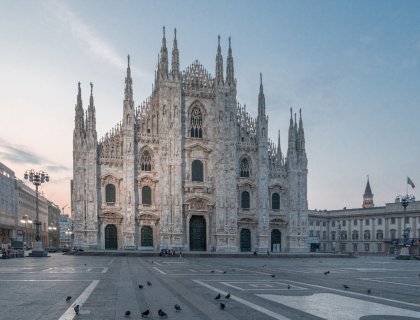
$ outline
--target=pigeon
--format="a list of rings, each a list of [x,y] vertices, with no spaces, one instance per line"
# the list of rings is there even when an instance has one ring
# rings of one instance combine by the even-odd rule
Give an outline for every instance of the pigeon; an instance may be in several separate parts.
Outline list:
[[[370,294],[371,294],[371,289],[367,289],[367,293]]]
[[[181,307],[177,304],[175,304],[174,307],[176,311],[181,311]]]
[[[142,286],[144,285],[140,284],[138,285],[139,289],[142,289],[144,287]]]
[[[78,315],[80,310],[80,306],[78,305],[77,304],[74,308],[74,310],[76,314],[77,315]]]
[[[217,300],[219,300],[221,297],[220,293],[214,298]]]
[[[272,274],[271,277],[274,278],[275,276],[276,275]]]
[[[151,263],[154,264],[154,261],[152,259]]]
[[[225,304],[224,303],[220,303],[219,309],[220,308],[222,310],[226,309],[225,308]]]
[[[224,271],[223,270],[223,274],[226,274],[228,272]]]
[[[232,269],[233,273],[235,270],[236,269]]]
[[[161,309],[159,309],[158,312],[159,317],[164,318],[168,317],[167,316],[167,314]]]
[[[145,311],[141,313],[141,315],[143,318],[148,317],[148,316],[150,313],[149,309],[145,310]]]
[[[230,294],[229,292],[225,297],[227,299],[229,299],[231,295]]]
[[[349,286],[344,284],[343,287],[345,290],[349,289]]]
[[[290,289],[291,287],[292,286],[288,285],[287,288]]]
[[[214,270],[211,270],[211,273],[214,273]]]
[[[86,264],[85,262],[84,266],[88,265]]]
[[[66,302],[70,301],[72,298],[71,296],[67,296],[66,298]]]
[[[125,313],[126,318],[127,317],[130,316],[131,313],[128,309]]]
[[[324,275],[326,275],[330,273],[329,269],[328,271],[326,271],[325,270]]]
[[[150,286],[153,284],[149,281],[147,281],[147,285]]]

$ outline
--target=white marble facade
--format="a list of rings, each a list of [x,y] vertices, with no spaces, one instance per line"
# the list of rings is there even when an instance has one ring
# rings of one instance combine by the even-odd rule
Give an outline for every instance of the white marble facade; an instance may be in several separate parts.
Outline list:
[[[165,32],[163,38],[153,91],[149,97],[138,106],[134,106],[129,56],[126,76],[122,119],[101,139],[97,139],[95,109],[92,88],[87,111],[83,111],[80,82],[78,87],[73,144],[73,176],[72,199],[74,218],[75,246],[103,250],[108,249],[157,250],[168,247],[189,251],[214,251],[223,252],[258,251],[307,252],[307,162],[301,113],[298,122],[291,112],[287,155],[282,154],[279,137],[277,145],[267,137],[268,127],[262,78],[258,98],[258,115],[255,119],[236,101],[236,82],[230,37],[225,73],[219,37],[216,55],[216,65],[214,78],[197,60],[181,72],[179,68],[179,55],[175,31],[170,68]]]

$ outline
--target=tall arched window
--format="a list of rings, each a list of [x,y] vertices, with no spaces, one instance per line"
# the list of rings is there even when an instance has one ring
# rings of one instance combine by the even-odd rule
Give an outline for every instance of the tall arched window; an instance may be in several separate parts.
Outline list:
[[[201,161],[199,160],[194,160],[192,163],[191,169],[192,173],[192,181],[197,181],[202,182],[203,180],[203,165]]]
[[[249,209],[250,207],[250,196],[249,192],[245,191],[243,191],[241,195],[241,208],[245,209]]]
[[[359,235],[358,231],[354,230],[352,233],[352,240],[358,240],[359,239]]]
[[[383,238],[383,231],[381,230],[377,230],[376,235],[376,239],[378,240],[382,240]]]
[[[107,184],[105,188],[106,198],[106,202],[109,203],[115,203],[116,201],[116,189],[114,185],[112,184]]]
[[[141,170],[144,171],[151,171],[152,167],[151,162],[152,164],[152,158],[149,150],[144,150],[141,156],[140,162],[141,164]]]
[[[240,177],[248,177],[250,176],[250,172],[249,163],[248,159],[244,158],[241,160],[240,167]]]
[[[370,240],[371,237],[370,232],[369,230],[365,230],[364,233],[364,240]]]
[[[396,230],[395,229],[391,229],[390,231],[390,235],[391,239],[397,239],[396,232]]]
[[[331,233],[331,240],[335,240],[336,238],[336,233],[337,232],[333,231]]]
[[[278,193],[273,193],[272,196],[272,209],[275,210],[279,210],[280,208],[280,197]]]
[[[190,136],[194,138],[202,138],[202,114],[199,108],[197,107],[193,107],[191,113],[190,133]]]
[[[142,204],[145,205],[151,205],[152,203],[152,195],[151,188],[147,186],[144,186],[142,189]]]

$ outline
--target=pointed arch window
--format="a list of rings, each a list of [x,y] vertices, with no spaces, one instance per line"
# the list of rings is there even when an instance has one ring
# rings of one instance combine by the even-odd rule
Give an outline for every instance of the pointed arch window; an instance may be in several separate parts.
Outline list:
[[[190,136],[194,138],[202,138],[203,134],[202,129],[202,114],[199,108],[197,107],[193,107],[191,113],[190,133]]]
[[[106,200],[107,203],[109,204],[113,203],[112,204],[116,202],[116,189],[114,185],[112,184],[107,184],[105,188]]]
[[[250,168],[248,159],[244,158],[241,160],[240,167],[240,177],[249,177],[250,175]]]
[[[191,169],[192,173],[192,181],[196,181],[201,182],[203,181],[203,163],[199,160],[194,160],[192,163]]]
[[[280,208],[280,195],[277,193],[273,193],[272,196],[272,209],[275,210],[279,210]]]
[[[245,209],[249,209],[250,207],[250,195],[248,191],[243,191],[241,195],[241,208]]]
[[[142,189],[142,204],[145,205],[151,205],[152,203],[152,192],[150,187],[146,186],[145,185]]]
[[[149,150],[144,150],[141,156],[141,170],[144,171],[151,171],[152,167],[152,158],[150,153]]]

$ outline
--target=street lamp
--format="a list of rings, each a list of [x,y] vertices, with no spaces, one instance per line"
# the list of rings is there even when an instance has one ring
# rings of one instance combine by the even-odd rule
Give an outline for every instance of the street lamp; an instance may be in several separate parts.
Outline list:
[[[408,206],[410,202],[415,202],[415,196],[413,195],[409,195],[407,194],[403,196],[402,195],[398,195],[395,200],[396,203],[400,202],[403,207],[404,207],[404,211],[406,211],[406,207]]]
[[[31,224],[30,225],[34,222],[33,221],[29,219],[28,215],[24,215],[21,220],[22,221],[20,222],[25,224],[25,230],[23,240],[26,244],[28,243],[26,243],[28,239],[27,238],[27,224]]]
[[[42,223],[39,220],[39,205],[38,188],[41,184],[49,181],[49,175],[44,171],[35,171],[32,169],[26,171],[24,175],[24,179],[34,184],[36,189],[36,220],[35,224],[36,226],[35,247],[30,255],[34,257],[46,257],[47,255],[43,248],[40,233],[40,227]]]

